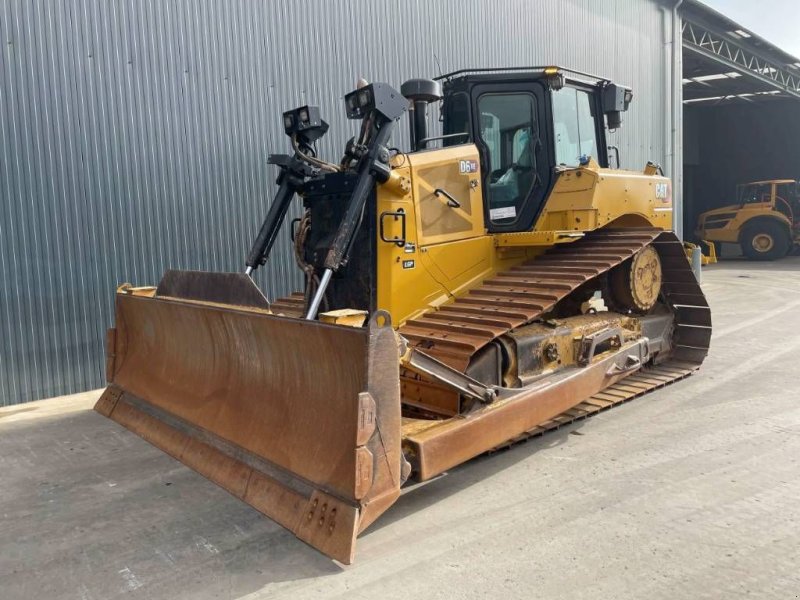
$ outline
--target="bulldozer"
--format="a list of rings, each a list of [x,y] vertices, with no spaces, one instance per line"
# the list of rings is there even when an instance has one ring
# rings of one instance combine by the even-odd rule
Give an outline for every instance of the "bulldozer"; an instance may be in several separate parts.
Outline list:
[[[359,125],[337,161],[324,160],[314,148],[329,128],[316,106],[302,106],[282,114],[292,152],[268,158],[278,169],[277,191],[239,274],[168,270],[156,287],[119,286],[115,298],[115,324],[107,335],[107,388],[94,408],[215,482],[331,558],[349,565],[354,560],[356,537],[392,505],[411,483],[428,481],[473,458],[622,403],[694,373],[707,355],[711,333],[710,309],[673,231],[671,183],[652,162],[636,172],[609,168],[608,130],[618,129],[633,97],[631,89],[591,74],[550,67],[461,70],[434,79],[409,79],[398,91],[387,83],[364,83],[343,97],[345,114]],[[268,261],[282,227],[290,227],[292,250],[305,288],[278,299],[255,284],[254,273]],[[407,152],[391,146],[390,135],[406,114],[411,145]],[[430,108],[440,105],[441,135],[429,134]],[[298,219],[289,219],[292,202],[302,203]]]
[[[791,179],[774,179],[737,185],[737,204],[730,205],[704,212],[699,217],[695,235],[708,244],[718,245],[724,243],[738,244],[744,256],[751,260],[767,261],[782,258],[800,245],[800,183]],[[720,254],[714,247],[714,254]]]

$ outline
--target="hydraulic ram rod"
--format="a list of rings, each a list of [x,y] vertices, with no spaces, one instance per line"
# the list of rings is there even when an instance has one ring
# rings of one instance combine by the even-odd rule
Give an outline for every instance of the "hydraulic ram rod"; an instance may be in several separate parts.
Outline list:
[[[246,260],[246,274],[251,275],[253,271],[265,262],[274,244],[281,226],[295,193],[295,189],[290,177],[283,175],[281,184],[255,241]]]
[[[394,122],[389,120],[383,122],[374,139],[371,143],[369,153],[363,158],[359,168],[358,179],[343,218],[327,254],[324,264],[325,269],[319,285],[311,302],[305,320],[314,320],[333,273],[347,262],[348,256],[360,226],[366,203],[378,179],[374,173],[375,163],[378,159],[378,152],[390,138]]]
[[[358,179],[344,215],[331,246],[326,257],[324,265],[326,269],[336,270],[346,263],[354,240],[360,226],[365,205],[370,194],[374,188],[377,178],[374,171],[375,163],[378,159],[378,151],[389,141],[394,123],[393,121],[384,121],[370,145],[369,152],[359,167]]]

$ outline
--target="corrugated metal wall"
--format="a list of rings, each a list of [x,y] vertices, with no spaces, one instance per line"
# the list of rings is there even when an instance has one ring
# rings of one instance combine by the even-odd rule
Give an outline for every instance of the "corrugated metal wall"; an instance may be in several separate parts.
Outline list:
[[[3,0],[0,4],[0,206],[0,405],[90,389],[102,385],[104,331],[112,321],[112,292],[119,283],[155,284],[166,267],[237,271],[271,199],[274,174],[265,164],[267,153],[287,151],[287,141],[280,128],[280,112],[300,104],[319,103],[332,129],[321,150],[335,157],[356,126],[344,119],[341,98],[361,75],[399,85],[404,79],[467,67],[557,63],[606,75],[635,88],[636,98],[617,140],[626,166],[663,159],[664,68],[661,13],[651,0],[455,0],[384,2],[369,0],[58,0]],[[297,287],[299,281],[284,237],[269,269],[258,276],[273,296]]]

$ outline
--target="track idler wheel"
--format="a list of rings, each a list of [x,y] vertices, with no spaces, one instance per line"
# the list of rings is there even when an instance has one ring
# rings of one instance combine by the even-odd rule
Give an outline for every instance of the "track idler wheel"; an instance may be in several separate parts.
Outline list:
[[[615,307],[639,313],[646,313],[657,303],[663,278],[661,263],[657,250],[652,246],[647,246],[632,257],[613,269],[609,275],[609,280],[612,303]]]

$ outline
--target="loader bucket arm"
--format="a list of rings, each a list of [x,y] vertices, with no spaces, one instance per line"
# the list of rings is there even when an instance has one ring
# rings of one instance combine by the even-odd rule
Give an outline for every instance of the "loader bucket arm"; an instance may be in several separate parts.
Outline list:
[[[116,295],[116,326],[109,333],[108,385],[95,410],[122,424],[292,531],[296,536],[331,557],[348,564],[353,560],[356,535],[399,497],[404,461],[401,452],[400,392],[398,347],[388,314],[378,312],[363,329],[278,317],[243,300],[242,307],[205,300],[158,295],[149,298],[123,292]],[[249,277],[236,281],[246,298]],[[194,273],[194,280],[231,275]]]

